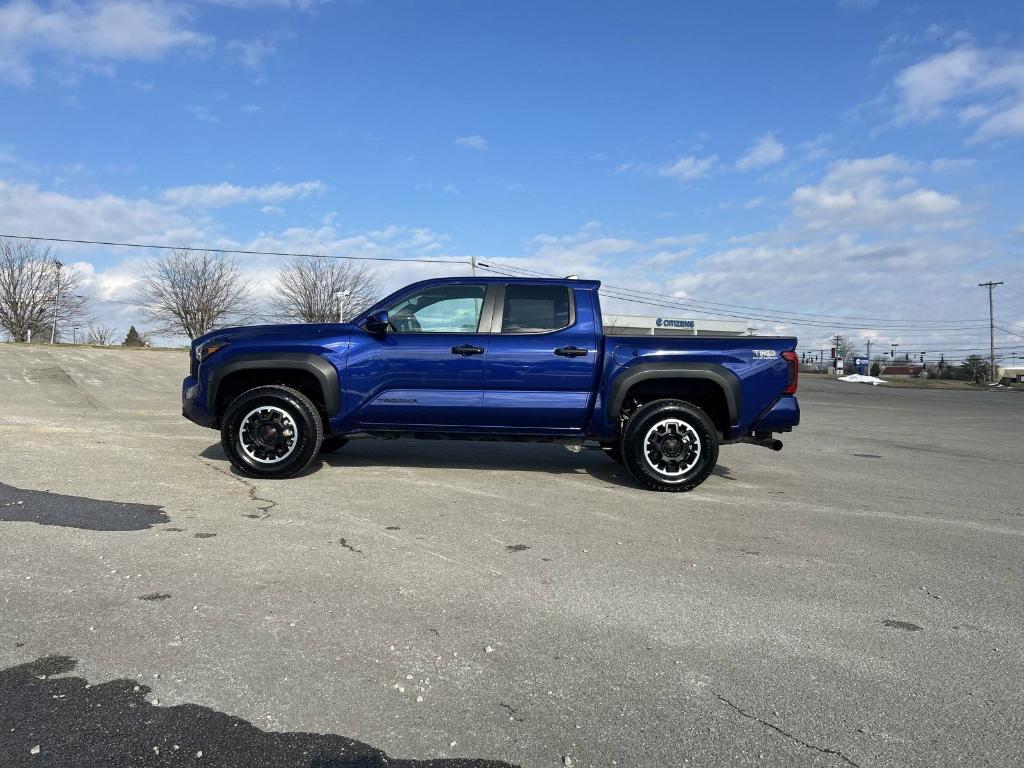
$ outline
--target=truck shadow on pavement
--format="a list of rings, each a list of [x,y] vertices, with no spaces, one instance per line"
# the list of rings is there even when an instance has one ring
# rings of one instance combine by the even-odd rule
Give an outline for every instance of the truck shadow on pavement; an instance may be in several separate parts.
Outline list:
[[[78,768],[110,768],[114,766],[153,766],[200,764],[236,768],[516,768],[508,763],[479,759],[406,760],[390,758],[383,752],[359,741],[332,734],[263,731],[244,720],[200,705],[155,706],[144,698],[151,689],[126,678],[90,686],[80,677],[62,676],[74,669],[77,661],[65,656],[51,656],[0,671],[0,764],[7,768],[26,766],[74,766]]]
[[[123,531],[144,530],[169,521],[169,517],[161,507],[154,505],[104,500],[40,491],[26,490],[0,483],[0,522],[32,522],[42,525],[50,525],[102,531]]]
[[[565,475],[589,475],[604,482],[639,490],[640,486],[633,480],[624,466],[610,460],[599,449],[583,448],[579,453],[572,453],[557,445],[541,443],[521,443],[513,442],[405,439],[389,440],[357,439],[334,452],[323,454],[295,477],[301,477],[324,469],[367,468],[409,468],[531,472]],[[198,454],[203,458],[227,461],[221,445],[217,442]]]

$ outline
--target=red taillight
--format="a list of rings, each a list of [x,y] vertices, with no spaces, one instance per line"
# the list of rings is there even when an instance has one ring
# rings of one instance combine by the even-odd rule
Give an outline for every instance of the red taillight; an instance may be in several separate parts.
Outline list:
[[[784,389],[783,394],[790,395],[797,393],[798,381],[799,360],[795,351],[785,351],[781,353],[782,358],[786,360],[788,364],[788,378],[787,387]]]

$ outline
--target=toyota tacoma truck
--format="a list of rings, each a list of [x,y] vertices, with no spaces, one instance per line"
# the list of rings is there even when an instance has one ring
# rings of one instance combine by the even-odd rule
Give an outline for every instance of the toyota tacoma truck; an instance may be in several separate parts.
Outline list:
[[[197,424],[220,430],[223,449],[236,470],[249,477],[284,478],[304,470],[320,452],[337,450],[353,437],[408,437],[562,442],[576,451],[586,442],[599,445],[612,460],[623,462],[637,483],[657,491],[688,491],[703,482],[715,468],[721,443],[745,442],[780,450],[783,444],[772,436],[798,425],[796,338],[701,336],[680,337],[604,335],[597,281],[457,277],[419,281],[390,295],[348,323],[264,325],[220,329],[196,339],[190,347],[190,371],[182,390],[183,415]]]

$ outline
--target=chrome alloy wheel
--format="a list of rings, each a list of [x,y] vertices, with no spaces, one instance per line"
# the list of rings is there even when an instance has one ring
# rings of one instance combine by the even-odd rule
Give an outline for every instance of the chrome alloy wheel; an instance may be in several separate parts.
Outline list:
[[[701,443],[697,432],[691,425],[684,421],[674,418],[668,418],[655,423],[648,431],[644,440],[644,457],[649,466],[661,475],[681,478],[695,467],[701,456]]]
[[[297,443],[297,430],[292,416],[284,409],[274,406],[262,406],[251,411],[241,420],[238,432],[238,444],[247,457],[256,462],[266,464],[277,463],[287,458],[295,450]]]

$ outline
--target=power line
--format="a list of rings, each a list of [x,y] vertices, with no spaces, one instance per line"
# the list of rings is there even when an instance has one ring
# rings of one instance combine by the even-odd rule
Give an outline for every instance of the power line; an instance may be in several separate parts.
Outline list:
[[[901,321],[890,318],[881,318],[835,315],[782,310],[689,298],[683,299],[678,297],[610,284],[602,281],[602,290],[606,293],[609,288],[621,293],[636,294],[647,297],[667,298],[677,304],[682,303],[694,305],[685,309],[708,312],[701,305],[705,305],[709,308],[723,307],[749,310],[774,317],[759,317],[719,312],[719,314],[746,319],[752,319],[773,322],[791,322],[792,317],[808,317],[818,319],[871,321],[901,324],[905,323],[917,325],[939,323],[984,323],[984,319],[957,319],[906,321]],[[555,275],[535,270],[491,261],[490,264],[507,269],[543,277],[551,277]],[[822,325],[840,325],[836,323],[822,323]]]
[[[469,260],[364,256],[333,255],[309,253],[265,251],[219,248],[210,248],[156,244],[149,244],[109,241],[100,241],[66,238],[46,237],[0,234],[0,238],[60,243],[161,250],[186,250],[204,253],[219,253],[247,255],[319,258],[344,260],[459,264],[471,264]]]

